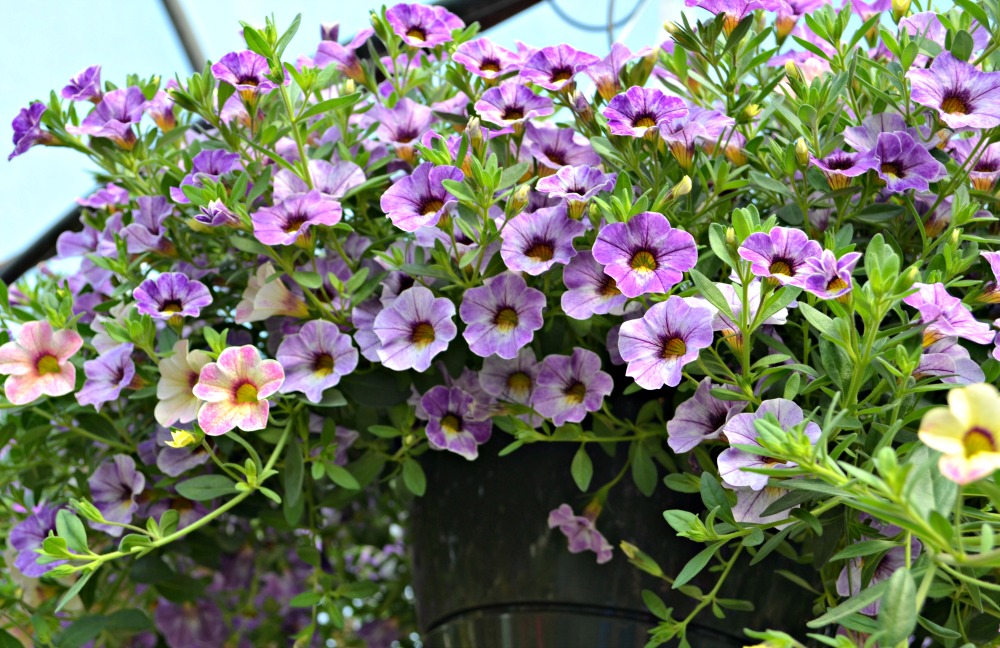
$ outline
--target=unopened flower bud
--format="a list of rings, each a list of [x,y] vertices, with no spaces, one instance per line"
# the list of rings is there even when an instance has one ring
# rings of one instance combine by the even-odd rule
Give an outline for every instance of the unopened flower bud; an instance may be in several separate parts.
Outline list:
[[[344,94],[346,95],[353,94],[356,90],[356,83],[354,79],[348,78],[344,83]]]
[[[671,190],[669,196],[672,201],[682,196],[689,194],[692,188],[692,182],[689,176],[685,175]]]
[[[739,114],[739,121],[745,123],[751,121],[761,113],[762,109],[759,104],[754,103],[746,106]]]
[[[514,191],[507,203],[506,210],[506,215],[508,219],[520,213],[528,203],[530,190],[529,184],[522,184]]]
[[[800,137],[796,142],[794,149],[796,160],[800,166],[804,166],[809,163],[810,157],[808,146],[804,139]]]
[[[950,242],[952,246],[958,246],[961,240],[962,232],[961,228],[957,228],[951,231]]]
[[[592,123],[594,119],[593,109],[590,103],[582,93],[578,91],[576,91],[573,96],[572,104],[574,112],[583,123]]]
[[[168,446],[174,448],[181,448],[189,446],[197,442],[197,438],[190,431],[175,429],[170,430],[171,440],[163,442]]]
[[[899,23],[904,18],[909,11],[911,3],[911,0],[892,0],[891,5],[894,22]]]
[[[784,65],[785,69],[786,76],[800,81],[802,80],[802,76],[801,72],[796,64],[791,60],[787,60]]]
[[[479,118],[474,116],[470,118],[466,127],[466,130],[469,134],[470,142],[474,149],[478,150],[482,143],[483,137],[481,123]]]
[[[633,545],[625,541],[621,541],[620,547],[625,555],[636,567],[656,577],[662,577],[664,573],[656,561]]]
[[[677,24],[671,21],[665,21],[663,24],[663,28],[667,33],[672,35],[678,32],[679,28]]]

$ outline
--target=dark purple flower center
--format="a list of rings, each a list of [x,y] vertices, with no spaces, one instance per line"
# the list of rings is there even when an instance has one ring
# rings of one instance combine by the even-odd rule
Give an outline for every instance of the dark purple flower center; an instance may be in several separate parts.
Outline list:
[[[484,72],[491,72],[496,73],[500,71],[500,63],[498,59],[492,58],[484,58],[480,64],[480,69]]]
[[[649,112],[644,112],[634,115],[631,124],[633,128],[647,128],[654,127],[657,122],[654,114]]]
[[[428,322],[419,322],[414,325],[411,331],[410,342],[419,348],[425,347],[435,341],[435,331],[433,326]]]
[[[161,313],[178,313],[184,310],[182,302],[178,299],[171,299],[164,302],[160,308]]]
[[[507,385],[510,391],[515,392],[526,392],[530,390],[532,386],[532,379],[530,375],[524,372],[519,371],[509,375],[507,381]]]
[[[286,233],[298,232],[308,219],[306,215],[299,213],[288,215],[283,228]]]
[[[963,445],[966,458],[972,458],[977,454],[983,452],[997,452],[996,440],[991,432],[981,427],[974,427],[965,433],[963,440]]]
[[[685,342],[682,338],[674,336],[669,338],[664,341],[661,353],[662,358],[668,360],[683,357],[687,351],[687,347]]]
[[[248,381],[243,381],[233,390],[233,399],[239,404],[248,404],[258,402],[258,390],[255,384]]]
[[[501,116],[502,119],[508,121],[512,121],[524,119],[525,116],[523,107],[519,106],[506,106]]]
[[[443,431],[447,434],[456,434],[462,430],[462,418],[456,414],[450,412],[441,418],[440,425]]]
[[[38,358],[36,362],[36,369],[38,374],[41,375],[55,374],[60,373],[59,361],[56,356],[49,354],[45,354]]]
[[[602,296],[610,298],[621,294],[620,290],[617,287],[616,279],[606,275],[599,289],[599,292]]]
[[[237,79],[237,84],[241,85],[257,87],[259,84],[259,80],[256,75],[248,74],[241,74]]]
[[[653,272],[659,267],[655,255],[651,250],[645,249],[640,249],[634,253],[629,263],[630,267],[635,270],[641,272]]]
[[[548,240],[536,240],[525,250],[524,255],[538,262],[546,262],[554,259],[554,245],[552,241]]]
[[[328,376],[333,372],[334,366],[334,359],[329,353],[324,353],[319,355],[314,359],[313,368],[314,373],[320,376]]]
[[[519,317],[517,311],[509,306],[505,306],[498,310],[494,318],[494,323],[498,330],[505,333],[509,332],[516,328],[519,322]]]
[[[551,149],[547,148],[543,150],[543,154],[554,164],[560,166],[565,166],[566,162],[562,152],[557,149]]]
[[[985,173],[992,173],[1000,170],[1000,161],[993,159],[988,160],[980,159],[974,167],[974,171]]]
[[[396,141],[400,143],[408,143],[412,141],[417,137],[418,133],[413,129],[403,129],[396,132]]]
[[[418,26],[412,26],[406,31],[406,36],[413,39],[423,41],[427,41],[427,36],[426,32],[422,27]]]
[[[550,82],[554,83],[569,80],[573,75],[573,69],[567,66],[562,66],[552,70],[550,76]]]
[[[882,163],[880,169],[882,174],[894,178],[903,178],[906,176],[903,165],[897,161],[888,161]]]
[[[566,400],[573,404],[579,404],[583,403],[587,391],[586,386],[582,381],[575,381],[564,388],[563,393]]]
[[[780,257],[773,259],[769,267],[769,274],[774,275],[781,275],[790,277],[794,277],[796,273],[795,272],[794,264],[791,260]]]
[[[844,156],[835,156],[828,159],[826,163],[828,168],[832,170],[844,170],[849,169],[855,164],[852,156],[842,155]]]
[[[943,96],[940,109],[944,112],[950,114],[966,115],[973,111],[973,107],[970,102],[970,94],[968,90],[960,90],[956,89],[948,92]]]
[[[441,210],[444,204],[443,201],[433,197],[426,197],[420,204],[419,212],[423,215],[431,215]]]
[[[838,276],[831,279],[828,283],[826,287],[827,292],[833,293],[834,292],[838,292],[848,287],[848,283]]]

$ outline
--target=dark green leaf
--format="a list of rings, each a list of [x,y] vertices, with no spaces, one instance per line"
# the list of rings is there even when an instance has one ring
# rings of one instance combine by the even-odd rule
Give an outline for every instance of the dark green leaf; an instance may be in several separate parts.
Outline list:
[[[725,544],[725,541],[719,541],[707,547],[694,556],[682,569],[672,585],[672,589],[676,589],[687,583],[702,571],[721,546]]]
[[[355,476],[346,469],[338,465],[332,463],[328,463],[324,466],[328,476],[334,483],[343,488],[351,490],[357,490],[361,488],[361,484]]]
[[[878,624],[880,628],[880,643],[887,646],[895,646],[906,641],[915,628],[917,620],[916,587],[911,572],[904,567],[896,570],[888,580],[888,587],[882,599],[881,606],[878,616]]]
[[[348,107],[356,103],[361,97],[360,93],[353,94],[326,100],[314,105],[298,118],[303,120],[313,116],[334,111]]]
[[[426,490],[426,478],[423,470],[418,461],[408,457],[403,462],[402,470],[404,483],[409,490],[414,494],[418,496],[423,496]]]
[[[577,486],[581,491],[586,492],[589,487],[593,473],[593,466],[590,458],[586,451],[586,444],[581,444],[572,461],[571,468],[571,474]]]
[[[235,493],[235,483],[229,478],[222,475],[202,475],[178,483],[175,488],[179,494],[187,499],[194,501],[204,501]]]

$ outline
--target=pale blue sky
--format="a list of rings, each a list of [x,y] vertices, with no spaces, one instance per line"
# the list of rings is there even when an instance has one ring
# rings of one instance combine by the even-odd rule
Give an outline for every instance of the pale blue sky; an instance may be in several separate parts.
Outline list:
[[[0,194],[5,197],[5,211],[1,219],[0,262],[14,255],[71,208],[75,198],[88,192],[94,185],[86,159],[78,153],[59,148],[34,149],[8,163],[5,159],[12,147],[10,121],[32,99],[45,99],[51,89],[60,89],[73,74],[92,64],[103,65],[102,78],[122,84],[127,73],[170,75],[189,72],[185,57],[159,0],[50,0],[46,2],[4,3],[4,20],[0,22],[0,75],[6,90],[0,94],[0,139],[8,145],[0,149]],[[366,24],[369,9],[383,4],[369,0],[301,0],[297,2],[268,0],[182,0],[205,55],[214,61],[227,52],[245,47],[239,35],[239,19],[261,25],[266,14],[274,13],[279,25],[287,25],[296,13],[302,13],[302,27],[287,51],[290,58],[315,52],[320,22],[342,22],[342,39]],[[487,33],[500,44],[512,47],[517,39],[537,47],[562,42],[601,56],[608,51],[607,34],[583,32],[562,22],[546,0],[537,5]],[[678,18],[684,0],[647,0],[623,39],[633,49],[663,41],[662,21]],[[564,11],[585,24],[604,24],[609,0],[555,0]],[[616,17],[627,15],[636,0],[616,0]]]

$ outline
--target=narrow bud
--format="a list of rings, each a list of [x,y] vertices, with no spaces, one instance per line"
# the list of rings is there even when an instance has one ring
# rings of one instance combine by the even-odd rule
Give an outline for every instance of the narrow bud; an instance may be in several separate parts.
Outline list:
[[[810,156],[808,147],[804,139],[800,137],[795,144],[795,154],[796,160],[800,166],[804,166],[809,163]]]
[[[801,72],[797,66],[793,61],[789,60],[785,62],[785,72],[787,77],[802,81],[802,76]]]
[[[911,3],[911,0],[892,0],[891,5],[894,22],[898,23],[906,16],[909,11]]]
[[[671,190],[669,196],[671,200],[674,200],[689,193],[692,188],[692,182],[689,176],[685,175]]]

